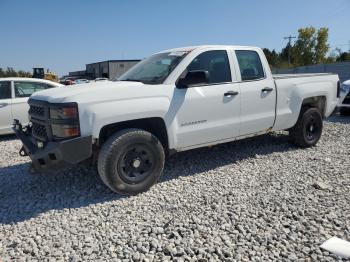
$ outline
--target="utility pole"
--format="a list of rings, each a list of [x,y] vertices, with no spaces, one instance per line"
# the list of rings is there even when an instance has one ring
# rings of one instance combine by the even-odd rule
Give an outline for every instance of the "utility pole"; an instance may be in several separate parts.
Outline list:
[[[288,50],[288,67],[290,67],[291,63],[291,40],[297,38],[294,36],[289,35],[289,36],[283,38],[286,40],[288,39],[289,43]]]

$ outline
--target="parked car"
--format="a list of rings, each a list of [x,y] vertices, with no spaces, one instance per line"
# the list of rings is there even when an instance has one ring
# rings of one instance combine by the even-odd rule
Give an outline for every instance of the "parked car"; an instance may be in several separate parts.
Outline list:
[[[76,81],[75,79],[75,84],[89,83],[90,81],[86,79],[77,79]]]
[[[98,172],[104,183],[114,191],[123,194],[135,194],[146,190],[158,180],[163,171],[165,156],[181,151],[228,142],[280,130],[288,130],[291,141],[299,147],[310,147],[315,145],[321,137],[324,118],[329,117],[337,105],[340,88],[338,75],[330,74],[272,75],[267,61],[262,50],[256,47],[228,46],[200,46],[184,48],[172,49],[155,54],[137,64],[115,81],[90,83],[88,89],[82,84],[74,88],[64,88],[64,90],[46,90],[32,95],[29,101],[32,126],[24,129],[19,121],[14,126],[17,135],[23,142],[22,155],[28,154],[32,160],[32,170],[42,172],[76,164],[93,156],[97,159]]]
[[[0,135],[6,134],[13,133],[12,126],[14,118],[18,119],[24,123],[28,123],[28,111],[29,107],[27,102],[29,96],[33,94],[34,92],[50,88],[62,86],[58,83],[46,80],[41,79],[27,78],[0,78]]]
[[[75,78],[64,78],[66,79],[61,79],[59,82],[60,84],[65,85],[74,85],[75,83]]]
[[[106,78],[97,78],[96,77],[95,82],[102,81],[107,81],[110,79]]]
[[[341,115],[345,115],[349,116],[350,114],[350,80],[346,80],[348,81],[344,81],[341,86],[341,98],[340,100],[341,102],[339,106],[339,111]]]

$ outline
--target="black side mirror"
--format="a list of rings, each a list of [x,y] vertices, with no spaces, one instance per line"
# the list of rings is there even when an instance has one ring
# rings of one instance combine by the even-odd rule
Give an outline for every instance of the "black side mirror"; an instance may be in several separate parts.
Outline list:
[[[208,71],[201,70],[198,70],[194,71],[188,71],[184,78],[179,78],[176,84],[177,88],[183,89],[194,85],[207,84],[209,81],[209,75]]]

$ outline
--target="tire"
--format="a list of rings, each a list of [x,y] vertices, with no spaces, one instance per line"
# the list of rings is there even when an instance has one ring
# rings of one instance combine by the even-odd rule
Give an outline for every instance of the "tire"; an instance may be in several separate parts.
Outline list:
[[[340,111],[340,115],[345,116],[350,116],[350,108],[340,108],[339,113]]]
[[[154,184],[158,181],[163,172],[165,157],[163,146],[156,136],[146,131],[139,129],[126,129],[116,133],[112,136],[103,144],[98,157],[98,172],[105,185],[115,192],[124,195],[131,195],[146,191]]]
[[[323,125],[322,117],[318,109],[314,108],[304,107],[301,111],[298,120],[294,127],[289,130],[289,134],[291,142],[298,146],[303,148],[310,147],[316,145],[320,138],[322,133]]]

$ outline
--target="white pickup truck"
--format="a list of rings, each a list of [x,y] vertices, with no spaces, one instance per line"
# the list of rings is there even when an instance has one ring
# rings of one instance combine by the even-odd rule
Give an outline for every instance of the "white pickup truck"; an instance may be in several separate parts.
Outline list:
[[[172,153],[231,141],[259,135],[279,130],[288,130],[292,142],[301,147],[309,147],[316,144],[322,133],[322,119],[331,115],[337,105],[340,88],[338,76],[332,74],[272,75],[267,60],[260,48],[240,46],[199,46],[173,49],[157,53],[143,60],[115,81],[89,83],[71,87],[41,91],[31,96],[29,115],[31,124],[23,128],[19,121],[14,120],[14,130],[25,146],[20,150],[20,155],[29,155],[32,160],[32,170],[45,171],[76,164],[90,158],[97,160],[98,171],[104,183],[114,191],[123,194],[134,194],[147,190],[158,180],[163,171],[165,156]]]

